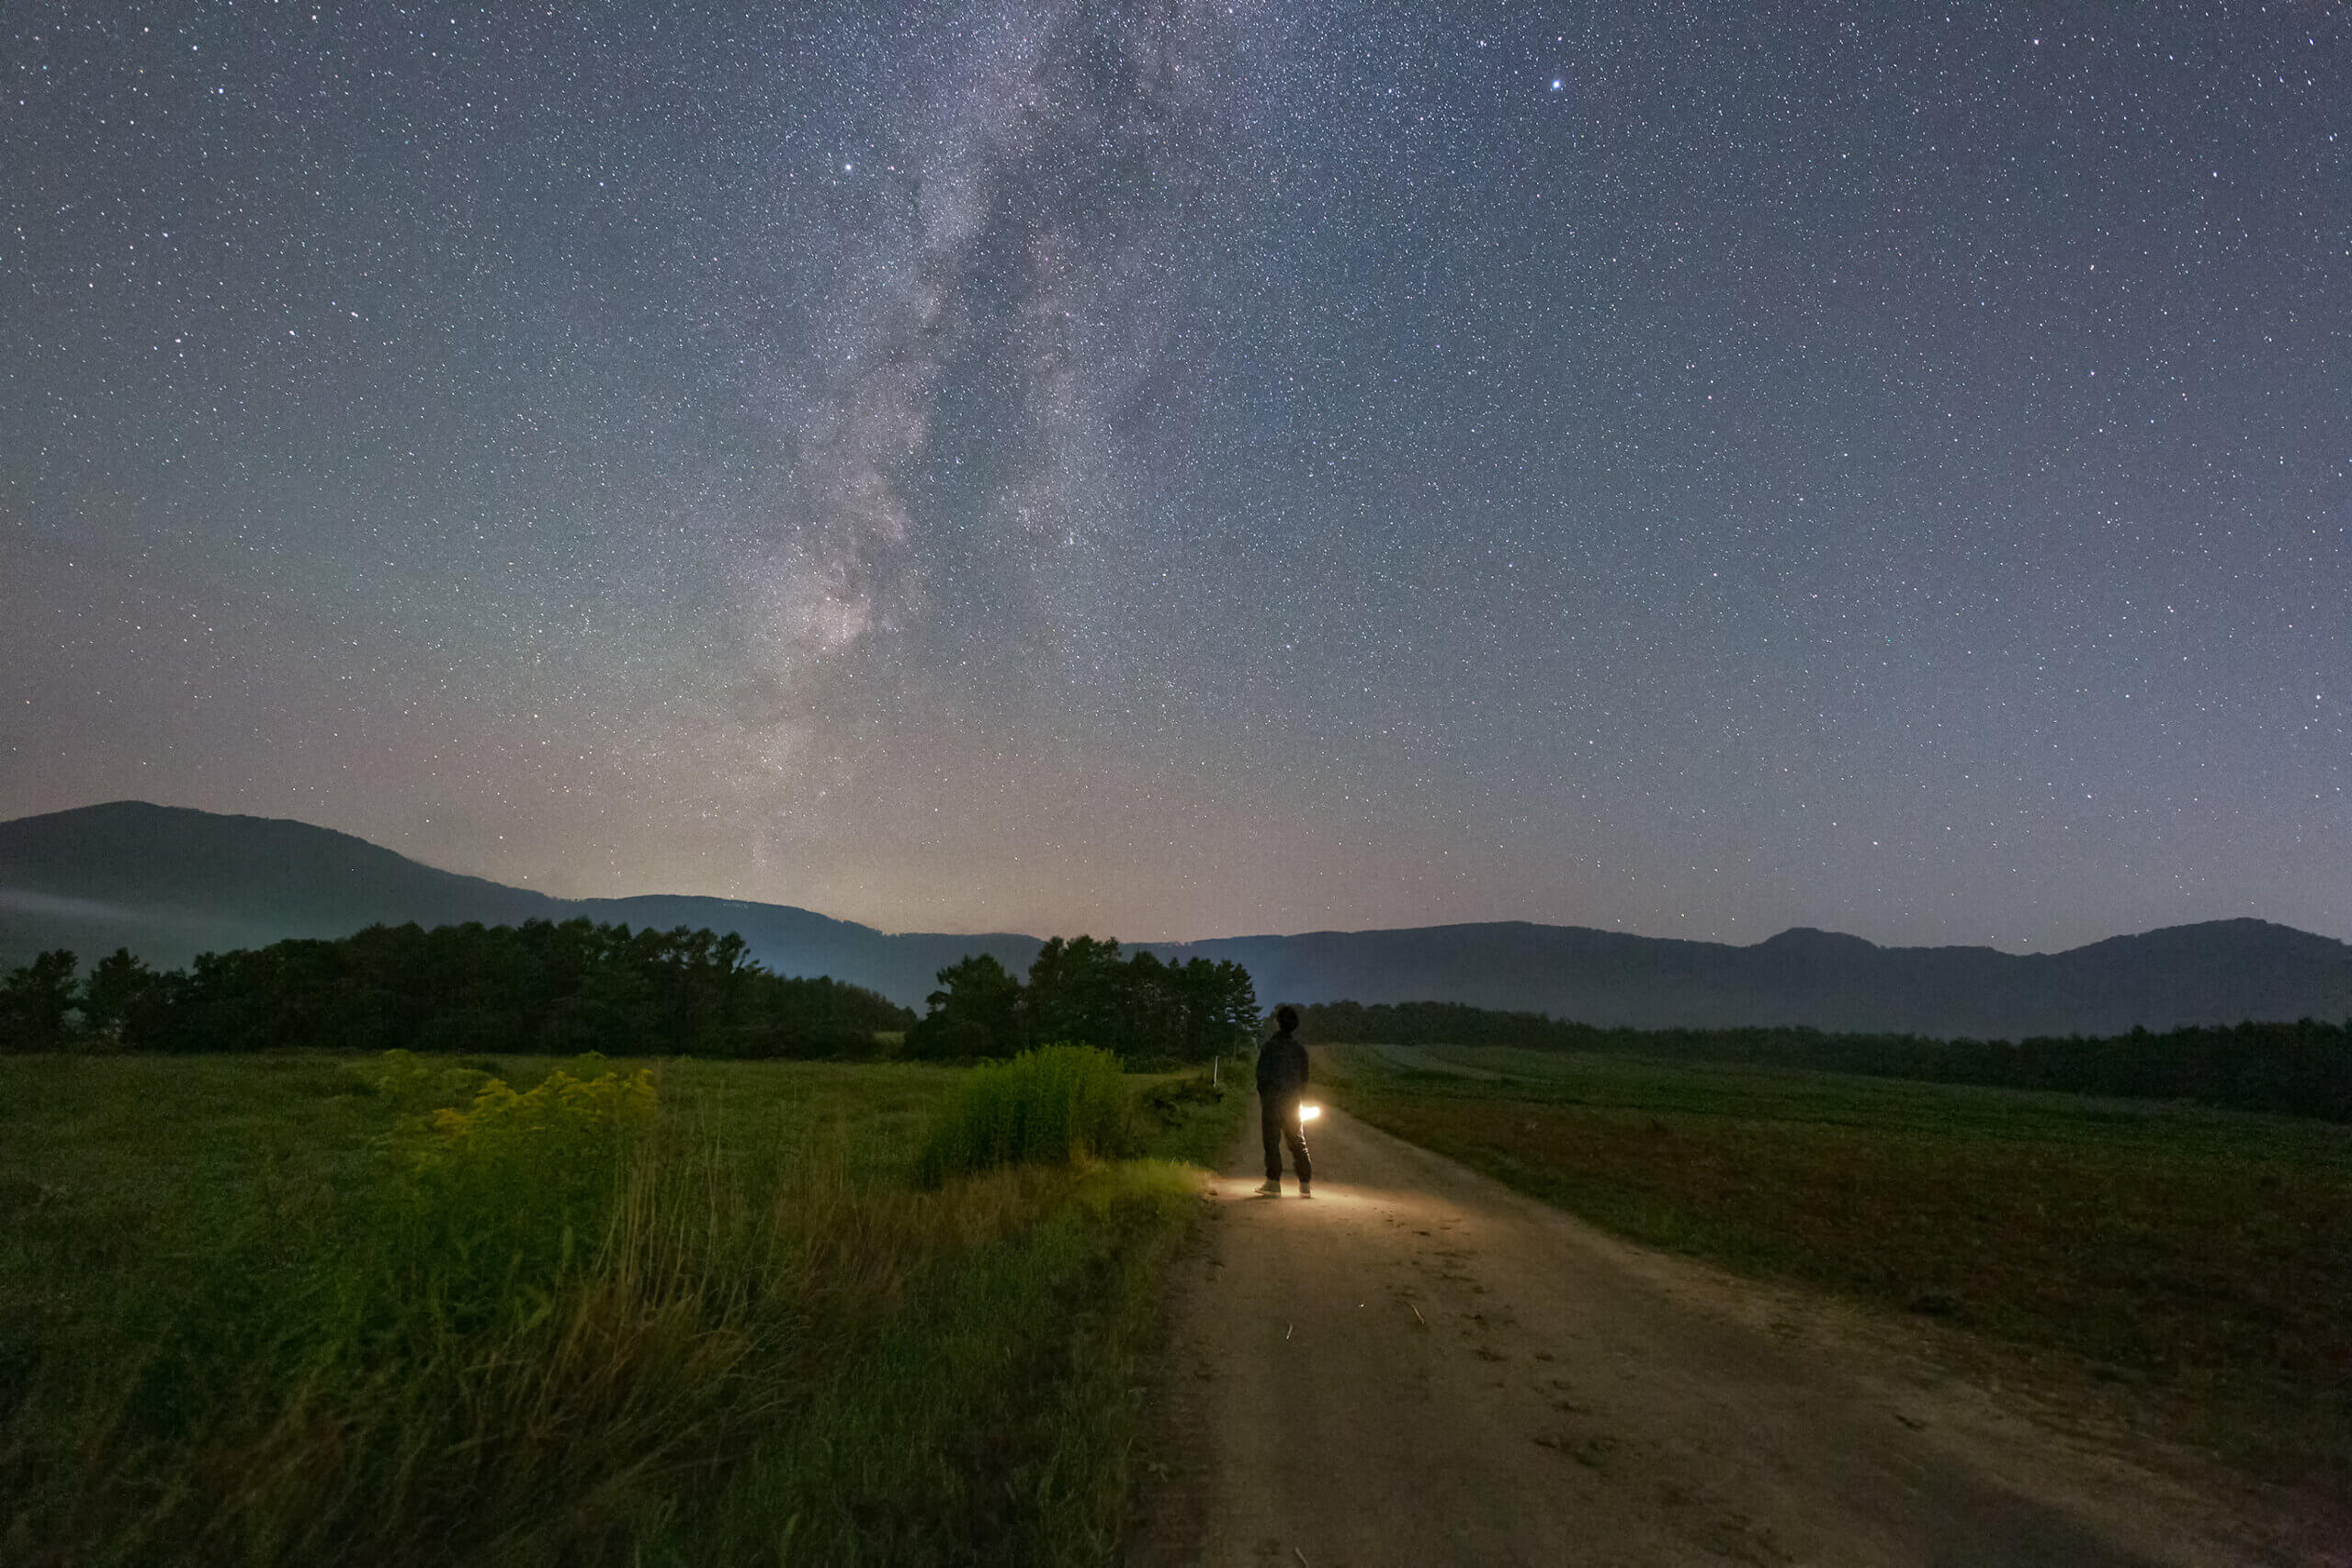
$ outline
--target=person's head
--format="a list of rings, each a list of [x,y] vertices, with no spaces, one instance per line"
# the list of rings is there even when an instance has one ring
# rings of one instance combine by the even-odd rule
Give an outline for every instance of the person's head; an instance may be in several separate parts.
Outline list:
[[[1275,1009],[1274,1019],[1280,1032],[1287,1034],[1295,1032],[1299,1022],[1299,1014],[1295,1007],[1285,1004]]]

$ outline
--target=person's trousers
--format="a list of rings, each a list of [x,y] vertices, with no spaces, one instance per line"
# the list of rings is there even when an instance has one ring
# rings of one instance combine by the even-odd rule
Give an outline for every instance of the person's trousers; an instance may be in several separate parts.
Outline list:
[[[1295,1094],[1286,1096],[1261,1096],[1261,1127],[1267,1181],[1279,1182],[1282,1176],[1282,1147],[1286,1142],[1299,1182],[1311,1182],[1312,1166],[1300,1116],[1301,1099]]]

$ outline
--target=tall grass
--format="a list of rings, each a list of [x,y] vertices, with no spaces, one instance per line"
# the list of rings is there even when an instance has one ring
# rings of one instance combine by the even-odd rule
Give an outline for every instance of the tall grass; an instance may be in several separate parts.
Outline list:
[[[956,1079],[914,1069],[672,1066],[656,1075],[580,1063],[531,1088],[396,1058],[341,1080],[322,1119],[377,1130],[332,1180],[278,1179],[264,1160],[240,1210],[184,1248],[151,1224],[133,1251],[80,1258],[75,1232],[0,1227],[0,1308],[41,1303],[49,1281],[74,1297],[30,1326],[0,1329],[0,1562],[138,1564],[1078,1562],[1101,1559],[1116,1521],[1132,1355],[1149,1324],[1160,1264],[1182,1231],[1191,1182],[1178,1168],[1138,1162],[1076,1169],[1026,1164],[918,1187],[902,1134]],[[1074,1147],[1110,1152],[1097,1080]],[[267,1082],[263,1065],[189,1063],[175,1071]],[[729,1086],[673,1105],[672,1080]],[[58,1188],[89,1228],[106,1205]],[[822,1102],[775,1098],[794,1083],[828,1086]]]
[[[700,1446],[733,1394],[729,1373],[748,1349],[741,1236],[694,1220],[700,1161],[648,1144],[656,1093],[650,1074],[553,1075],[526,1095],[478,1070],[427,1071],[396,1057],[369,1079],[403,1114],[378,1147],[368,1179],[328,1203],[288,1213],[261,1207],[209,1257],[186,1260],[184,1281],[140,1280],[154,1299],[127,1302],[78,1357],[55,1345],[0,1437],[0,1481],[12,1503],[5,1554],[10,1562],[368,1562],[507,1540],[543,1523],[546,1497],[610,1489]]]
[[[1155,1325],[1163,1269],[1198,1205],[1193,1175],[1173,1164],[1136,1160],[1077,1172],[1034,1166],[1007,1168],[942,1189],[967,1224],[1016,1213],[1031,1223],[992,1245],[946,1253],[864,1355],[842,1359],[786,1421],[774,1424],[716,1500],[678,1515],[647,1543],[641,1561],[653,1564],[872,1564],[996,1563],[1072,1568],[1111,1561],[1136,1421],[1134,1361]]]
[[[1132,1099],[1115,1055],[1090,1045],[1053,1044],[1025,1052],[1007,1063],[972,1069],[938,1108],[918,1164],[922,1181],[933,1185],[948,1177],[1025,1163],[1065,1165],[1090,1157],[1111,1157],[1129,1151],[1134,1136]]]

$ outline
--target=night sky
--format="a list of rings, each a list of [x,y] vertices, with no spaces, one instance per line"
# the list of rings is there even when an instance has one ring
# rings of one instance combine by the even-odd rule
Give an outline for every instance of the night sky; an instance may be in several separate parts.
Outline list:
[[[788,902],[893,929],[1086,931],[1136,939],[1515,918],[1747,942],[1805,923],[1883,941],[2040,948],[2244,913],[2352,937],[2352,11],[2343,6],[1888,7],[1260,4],[814,7],[0,4],[0,818],[127,796],[323,823],[441,865],[567,895],[694,891]]]

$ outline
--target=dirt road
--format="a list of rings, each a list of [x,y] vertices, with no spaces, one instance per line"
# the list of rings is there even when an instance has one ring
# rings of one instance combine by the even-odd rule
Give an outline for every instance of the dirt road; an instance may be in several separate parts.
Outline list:
[[[2160,1470],[2027,1417],[2012,1397],[1946,1373],[1904,1347],[1902,1327],[1619,1242],[1452,1162],[1330,1111],[1312,1130],[1321,1179],[1311,1201],[1255,1199],[1255,1126],[1215,1185],[1208,1234],[1177,1284],[1171,1348],[1158,1390],[1159,1425],[1142,1457],[1151,1474],[1128,1562],[1374,1568],[1453,1564],[2193,1564],[2329,1561],[2304,1549],[2259,1546],[2226,1482],[2186,1461]]]

